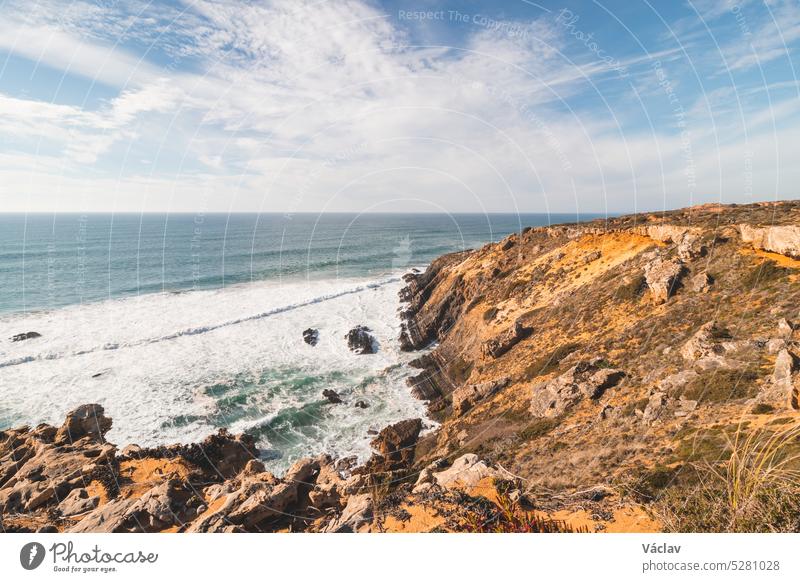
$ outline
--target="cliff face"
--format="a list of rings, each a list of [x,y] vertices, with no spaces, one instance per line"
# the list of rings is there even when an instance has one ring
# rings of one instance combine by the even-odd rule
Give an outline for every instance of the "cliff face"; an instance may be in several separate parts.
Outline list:
[[[60,531],[556,531],[746,530],[798,530],[798,492],[773,478],[782,469],[800,467],[800,329],[797,325],[800,265],[800,201],[746,206],[709,206],[574,225],[529,229],[477,250],[439,257],[425,272],[405,276],[402,346],[409,351],[420,351],[410,389],[427,403],[440,428],[420,438],[421,422],[414,418],[386,428],[373,442],[377,454],[363,467],[324,457],[299,460],[282,479],[265,472],[251,438],[220,433],[197,445],[118,451],[102,439],[111,422],[96,405],[74,411],[61,428],[42,426],[0,432],[0,514],[5,531],[54,528]],[[735,512],[719,500],[731,499],[730,483],[712,481],[730,469],[729,458],[746,467],[748,450],[739,443],[780,442],[770,480]]]
[[[662,497],[672,487],[689,487],[689,475],[699,463],[713,463],[730,456],[729,435],[746,434],[742,427],[791,427],[798,423],[800,331],[796,328],[800,287],[800,202],[739,206],[705,206],[658,214],[629,216],[584,224],[529,229],[470,253],[442,257],[423,274],[409,277],[406,343],[415,348],[434,346],[419,362],[423,370],[411,383],[430,400],[429,408],[442,427],[417,445],[417,464],[472,453],[522,479],[528,491],[574,492],[601,484],[628,493],[656,476],[663,488],[638,496],[640,502]]]

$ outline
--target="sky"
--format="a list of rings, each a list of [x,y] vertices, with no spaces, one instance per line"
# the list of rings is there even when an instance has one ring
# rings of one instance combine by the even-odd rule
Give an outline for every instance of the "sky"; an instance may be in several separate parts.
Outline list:
[[[627,212],[654,211],[711,202],[738,203],[799,197],[800,189],[800,60],[800,4],[795,0],[460,1],[404,0],[120,1],[0,0],[0,212]]]

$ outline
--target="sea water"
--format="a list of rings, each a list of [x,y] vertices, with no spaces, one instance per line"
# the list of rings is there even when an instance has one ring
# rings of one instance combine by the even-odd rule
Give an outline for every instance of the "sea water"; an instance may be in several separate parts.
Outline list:
[[[424,415],[424,403],[412,398],[404,380],[415,371],[406,364],[416,356],[399,351],[399,293],[404,272],[422,268],[440,254],[477,247],[525,227],[588,219],[596,216],[548,215],[192,214],[155,215],[61,214],[57,215],[0,215],[0,428],[42,422],[60,424],[66,412],[83,403],[100,402],[114,422],[107,439],[121,446],[131,443],[147,446],[199,440],[220,427],[254,434],[270,469],[280,472],[299,457],[319,453],[367,458],[372,433],[395,421]],[[379,345],[376,355],[357,355],[348,349],[344,336],[356,324],[371,327]],[[342,395],[345,404],[331,405],[320,394],[328,387]],[[302,340],[303,329],[319,329],[319,343],[312,347]],[[35,331],[42,337],[12,343],[12,335]],[[357,400],[366,401],[368,408],[354,407]]]

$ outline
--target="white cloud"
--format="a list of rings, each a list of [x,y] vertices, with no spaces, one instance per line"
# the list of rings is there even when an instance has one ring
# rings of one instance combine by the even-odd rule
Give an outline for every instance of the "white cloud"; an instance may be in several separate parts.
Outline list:
[[[59,22],[39,10],[27,15],[24,24],[0,24],[0,47],[66,71],[118,87],[119,96],[96,110],[0,95],[0,134],[15,136],[21,149],[31,140],[52,145],[39,163],[20,163],[21,153],[0,158],[3,207],[21,209],[68,208],[73,198],[97,209],[203,210],[399,210],[439,208],[449,210],[589,210],[658,207],[664,199],[704,201],[739,191],[729,178],[740,176],[743,127],[736,127],[737,105],[724,90],[711,95],[711,111],[698,105],[686,112],[691,120],[691,152],[673,126],[657,125],[654,134],[645,122],[630,130],[631,121],[649,116],[648,102],[604,100],[608,87],[626,89],[628,80],[615,79],[609,64],[570,50],[562,29],[543,19],[523,23],[513,39],[501,29],[474,26],[460,47],[418,47],[374,5],[355,0],[311,2],[277,0],[266,3],[229,2],[194,1],[179,8],[137,13],[144,5],[130,4],[124,13],[97,6],[84,21],[71,10]],[[638,89],[650,85],[648,98],[662,107],[666,100],[649,67],[653,59],[674,59],[679,49],[669,45],[651,55],[630,55],[621,61],[645,77],[629,80]],[[757,144],[791,144],[791,126],[769,135],[770,110],[746,112],[760,124]],[[753,188],[772,192],[780,152],[762,155]],[[176,67],[156,67],[133,50],[134,46],[169,56]],[[117,149],[136,150],[136,159],[146,159],[149,175],[131,167],[127,154],[111,157]],[[733,109],[724,124],[714,125],[719,106]],[[719,6],[705,6],[708,19],[725,17]],[[687,169],[698,173],[697,184],[688,184]],[[103,173],[95,167],[100,160],[113,167]],[[775,111],[791,116],[790,103]],[[590,108],[579,98],[594,100]]]

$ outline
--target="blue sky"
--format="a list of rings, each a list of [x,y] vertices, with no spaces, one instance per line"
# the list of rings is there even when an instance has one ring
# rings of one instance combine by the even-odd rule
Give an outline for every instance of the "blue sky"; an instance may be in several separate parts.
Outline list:
[[[146,211],[558,212],[649,211],[708,202],[744,202],[797,197],[800,180],[800,88],[797,80],[800,8],[796,0],[609,1],[473,2],[333,0],[113,2],[0,0],[0,211]]]

